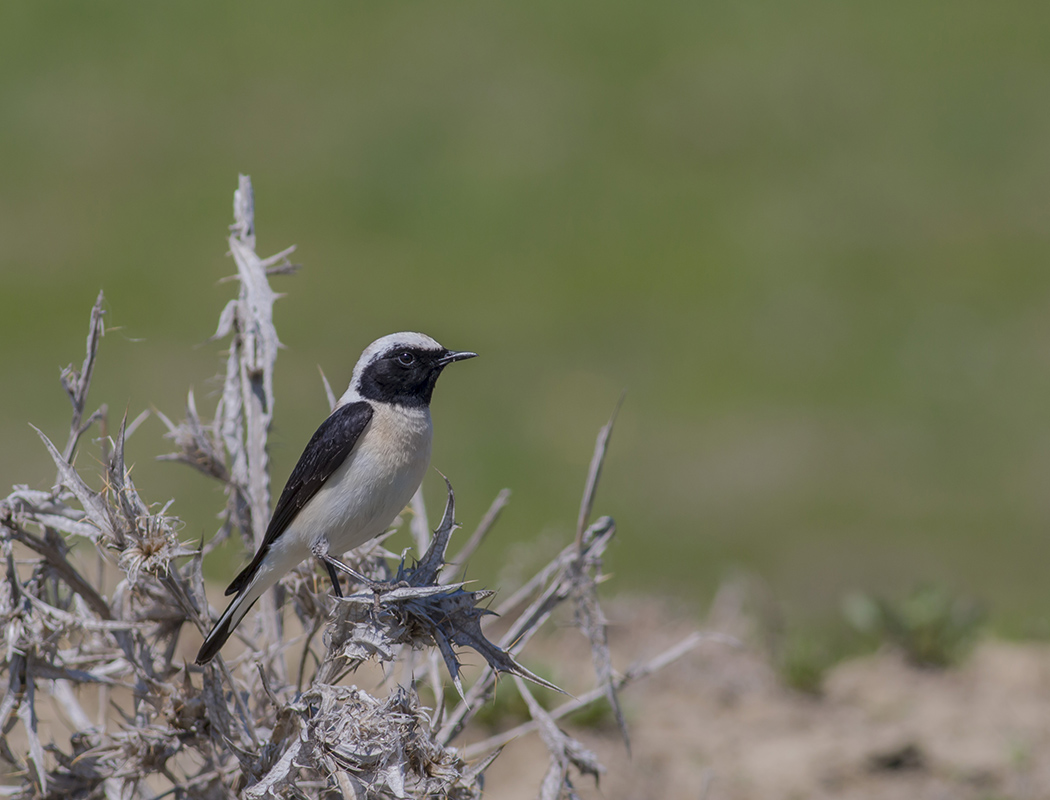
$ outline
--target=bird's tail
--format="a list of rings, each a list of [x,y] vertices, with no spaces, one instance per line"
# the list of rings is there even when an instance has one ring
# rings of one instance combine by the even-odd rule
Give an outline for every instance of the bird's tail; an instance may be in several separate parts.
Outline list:
[[[205,639],[196,657],[197,665],[203,665],[212,660],[231,635],[236,627],[265,590],[273,583],[261,580],[258,574],[256,579],[243,588],[231,602]]]

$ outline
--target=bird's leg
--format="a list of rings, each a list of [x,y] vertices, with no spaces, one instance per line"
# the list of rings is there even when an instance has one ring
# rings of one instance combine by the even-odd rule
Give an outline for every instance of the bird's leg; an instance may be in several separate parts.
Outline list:
[[[321,560],[325,567],[332,582],[334,594],[339,598],[343,597],[337,571],[337,569],[341,569],[345,571],[349,571],[351,575],[356,574],[336,559],[330,556],[328,552],[328,541],[323,537],[319,537],[311,546],[311,550],[314,556]]]
[[[335,584],[338,585],[336,578],[336,570],[346,573],[360,583],[374,591],[385,584],[375,581],[361,574],[335,558],[326,553],[319,556],[324,563]]]
[[[326,557],[323,561],[333,585],[333,590],[336,597],[341,598],[343,597],[341,590],[338,573],[334,567]]]

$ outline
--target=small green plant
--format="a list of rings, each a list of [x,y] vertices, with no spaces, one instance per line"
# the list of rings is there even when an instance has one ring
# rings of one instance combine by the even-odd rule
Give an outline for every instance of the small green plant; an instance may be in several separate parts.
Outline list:
[[[615,729],[617,724],[614,710],[607,700],[588,704],[566,717],[568,723],[578,728],[583,728],[593,730]],[[625,709],[628,719],[630,716],[629,709]]]
[[[476,711],[473,719],[475,723],[484,727],[491,733],[501,732],[531,719],[529,708],[523,697],[511,686],[498,686],[490,701]],[[565,719],[570,724],[579,728],[598,729],[616,725],[614,711],[608,703],[599,701],[585,705],[576,711],[566,715]],[[549,711],[557,707],[564,700],[559,694],[539,685],[533,693],[536,700],[543,708]],[[553,671],[545,664],[529,664],[536,674],[554,683]],[[429,686],[421,684],[419,688],[421,697],[429,700],[433,694]],[[453,697],[457,689],[449,682],[445,687],[446,696]]]
[[[867,638],[858,636],[857,632],[838,621],[829,621],[817,627],[789,629],[783,636],[776,654],[775,663],[782,681],[789,687],[803,693],[818,697],[822,692],[825,677],[833,667],[845,660],[871,651],[875,647]]]
[[[478,710],[474,718],[474,722],[484,727],[491,733],[500,732],[530,719],[528,707],[521,695],[508,686],[497,686],[491,700]],[[551,706],[545,697],[537,696],[537,700],[545,709],[549,710]],[[446,691],[454,691],[450,684]]]
[[[984,621],[984,609],[974,600],[938,586],[924,586],[900,599],[892,601],[860,593],[847,596],[843,602],[843,612],[846,619],[857,632],[873,640],[888,642],[900,649],[911,663],[924,667],[943,668],[959,663],[968,653]]]
[[[778,670],[782,679],[787,686],[805,694],[819,696],[822,692],[823,682],[828,669],[837,661],[832,655],[826,641],[811,633],[802,634],[796,632],[786,637],[777,662]]]

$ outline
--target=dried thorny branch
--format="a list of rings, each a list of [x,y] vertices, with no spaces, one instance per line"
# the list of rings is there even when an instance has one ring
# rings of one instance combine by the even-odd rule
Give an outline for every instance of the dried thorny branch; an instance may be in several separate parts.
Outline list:
[[[96,421],[104,421],[107,407],[103,406],[84,421],[83,417],[87,403],[87,397],[99,344],[104,333],[102,321],[104,295],[100,292],[92,309],[85,358],[79,373],[71,364],[63,369],[61,375],[61,383],[70,399],[73,409],[69,436],[65,447],[62,452],[64,460],[69,461],[82,434]]]
[[[89,415],[87,398],[104,328],[102,294],[92,309],[85,358],[80,369],[64,369],[61,380],[74,408],[64,447],[39,434],[58,471],[57,486],[47,491],[18,486],[0,504],[2,659],[6,686],[0,706],[0,755],[21,798],[288,797],[479,798],[483,773],[509,739],[488,739],[464,751],[458,741],[476,712],[492,694],[498,673],[510,674],[533,718],[518,734],[537,729],[551,752],[551,766],[539,789],[541,798],[574,797],[574,773],[598,776],[603,769],[593,754],[556,726],[555,719],[587,702],[608,698],[627,739],[616,691],[659,665],[655,661],[618,677],[614,671],[596,587],[602,577],[602,557],[616,527],[608,516],[588,523],[612,421],[601,431],[587,482],[576,540],[497,609],[504,629],[497,642],[491,634],[490,590],[468,590],[460,572],[494,524],[510,493],[503,490],[454,558],[445,555],[457,524],[451,484],[442,521],[431,536],[421,495],[413,502],[413,530],[421,555],[415,564],[391,566],[393,557],[377,539],[346,557],[360,577],[354,594],[334,600],[316,564],[303,563],[278,586],[296,618],[285,626],[273,592],[237,631],[243,647],[201,669],[186,659],[216,614],[208,604],[201,569],[204,554],[236,529],[248,548],[256,547],[269,520],[270,484],[267,440],[274,408],[273,373],[279,343],[272,317],[274,295],[267,276],[292,272],[287,250],[265,260],[255,254],[252,184],[241,176],[229,242],[241,288],[222,312],[215,338],[230,338],[223,388],[212,420],[203,417],[190,390],[184,419],[176,422],[158,411],[176,451],[162,458],[186,463],[223,484],[227,498],[220,529],[207,546],[179,540],[179,520],[141,498],[124,458],[125,442],[144,417],[108,432],[105,405]],[[534,698],[526,682],[557,689],[519,663],[518,656],[559,605],[570,600],[592,649],[598,685],[549,712]],[[380,698],[343,681],[368,660],[396,666],[400,679]],[[82,436],[95,423],[100,425],[101,481],[96,487],[73,465]],[[486,665],[468,686],[459,659],[464,647],[482,655]],[[442,663],[461,697],[446,708]],[[415,689],[424,679],[435,700],[428,707]],[[683,642],[675,657],[700,639]]]

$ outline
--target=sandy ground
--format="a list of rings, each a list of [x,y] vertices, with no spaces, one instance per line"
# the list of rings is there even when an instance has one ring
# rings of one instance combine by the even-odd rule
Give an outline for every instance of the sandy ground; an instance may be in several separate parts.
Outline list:
[[[661,798],[665,800],[792,800],[810,798],[999,800],[1050,797],[1050,645],[986,641],[956,670],[938,671],[914,668],[890,651],[841,664],[827,676],[823,697],[808,697],[783,687],[765,658],[755,651],[711,642],[623,694],[632,736],[632,754],[629,758],[615,728],[565,728],[598,754],[608,770],[597,788],[592,778],[580,777],[575,782],[581,798]],[[667,613],[653,602],[621,602],[610,607],[615,663],[621,669],[641,655],[654,653],[694,627],[680,621],[669,623]],[[485,796],[505,800],[535,797],[548,760],[542,742],[534,735],[512,742],[489,771]],[[541,643],[539,652],[555,653],[570,667],[563,673],[574,692],[587,688],[570,682],[587,674],[589,654],[578,633],[565,631]]]

